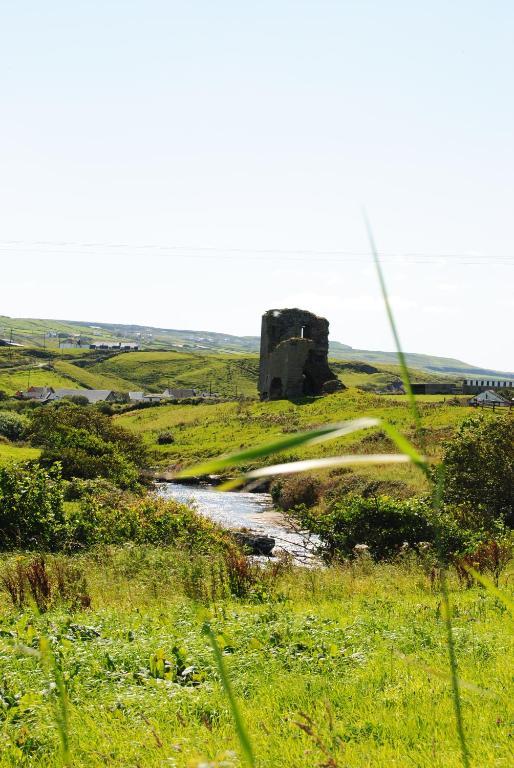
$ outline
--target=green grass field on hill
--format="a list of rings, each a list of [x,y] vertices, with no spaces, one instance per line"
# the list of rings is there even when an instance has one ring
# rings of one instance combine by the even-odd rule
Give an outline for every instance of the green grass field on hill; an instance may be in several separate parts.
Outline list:
[[[0,466],[23,462],[39,458],[41,452],[39,448],[35,448],[28,446],[22,446],[10,443],[6,443],[0,442]]]
[[[106,354],[87,350],[66,350],[14,349],[0,348],[0,388],[10,394],[31,384],[57,387],[70,386],[116,390],[123,392],[138,390],[161,392],[167,387],[185,387],[218,394],[224,397],[257,397],[258,359],[257,355],[245,355],[175,351],[151,351],[131,353]],[[378,367],[369,373],[361,368],[362,364],[337,361],[331,361],[334,372],[348,387],[383,388],[400,378],[400,367],[392,365]],[[445,378],[437,374],[429,375],[421,371],[411,370],[412,381],[440,380]]]
[[[387,420],[408,436],[414,439],[414,428],[407,400],[384,397],[349,389],[341,393],[319,398],[311,398],[298,403],[286,401],[264,402],[230,402],[215,404],[185,405],[173,405],[129,412],[116,417],[123,426],[142,435],[152,453],[156,464],[177,467],[263,443],[286,434],[316,426],[366,416],[375,416]],[[469,413],[469,409],[436,401],[419,403],[426,432],[430,458],[437,458],[443,441],[449,437],[455,428]],[[394,451],[392,444],[374,430],[361,433],[307,448],[300,448],[288,453],[288,459],[335,455],[340,452],[376,453]],[[424,488],[424,482],[419,472],[411,465],[393,465],[379,470],[375,467],[358,471],[377,475],[378,470],[384,478],[405,480],[416,488]],[[163,431],[170,432],[175,440],[171,445],[156,445],[157,436]]]

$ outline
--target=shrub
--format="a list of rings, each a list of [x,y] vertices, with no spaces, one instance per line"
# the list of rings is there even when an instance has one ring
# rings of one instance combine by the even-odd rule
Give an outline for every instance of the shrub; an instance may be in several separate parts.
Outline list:
[[[352,555],[355,545],[367,544],[371,556],[378,560],[392,558],[400,552],[404,544],[415,547],[424,542],[437,542],[442,552],[448,554],[464,549],[466,542],[466,536],[448,514],[442,514],[436,523],[429,500],[414,498],[398,501],[386,496],[368,498],[350,496],[333,503],[323,511],[300,508],[296,510],[295,515],[303,525],[319,536],[322,547],[322,553],[328,560]]]
[[[33,444],[41,447],[58,448],[76,444],[78,431],[79,436],[85,433],[104,443],[112,443],[137,466],[144,466],[146,461],[146,452],[141,439],[136,435],[124,429],[107,416],[95,409],[73,406],[62,401],[39,410],[33,414],[30,435]]]
[[[0,468],[0,549],[4,550],[25,548],[51,550],[57,549],[61,545],[64,533],[63,490],[59,464],[48,471],[29,462],[29,463]]]
[[[445,471],[445,501],[460,508],[460,516],[467,526],[479,529],[493,530],[497,521],[504,522],[512,527],[514,523],[514,423],[510,417],[481,415],[467,418],[461,425],[455,436],[445,444],[443,460]]]
[[[124,488],[137,488],[139,469],[146,464],[146,451],[140,438],[119,426],[110,418],[96,409],[77,406],[62,402],[37,411],[33,415],[30,433],[31,443],[44,448],[40,460],[43,467],[50,467],[57,461],[61,462],[63,478],[68,479],[76,478],[91,479],[99,477],[106,478]]]
[[[166,445],[173,444],[175,440],[173,434],[169,431],[161,431],[158,435],[156,441],[158,445]]]
[[[84,479],[107,478],[122,488],[137,488],[138,484],[139,472],[133,464],[114,447],[106,446],[96,455],[92,454],[95,449],[91,443],[87,442],[79,446],[63,448],[59,450],[45,449],[41,452],[40,461],[41,466],[50,468],[57,462],[61,464],[63,477],[67,479],[80,478]]]
[[[113,407],[111,403],[106,401],[100,401],[96,406],[97,410],[103,414],[108,416],[112,416],[115,412]]]
[[[275,504],[285,511],[288,511],[299,505],[310,507],[318,502],[321,491],[321,483],[318,478],[311,476],[299,474],[279,479],[272,484],[271,491],[272,498]]]
[[[207,552],[212,547],[218,548],[228,546],[229,540],[222,530],[187,506],[172,500],[167,500],[151,495],[139,497],[112,487],[101,491],[96,487],[92,487],[69,511],[66,523],[66,540],[69,551],[101,544],[120,544],[130,541],[140,544],[153,544],[167,546],[176,546],[197,552]]]
[[[66,401],[75,405],[81,406],[85,406],[89,405],[88,398],[83,395],[69,395],[62,398]]]
[[[0,411],[0,435],[14,441],[22,439],[27,432],[30,423],[26,416],[10,411]]]

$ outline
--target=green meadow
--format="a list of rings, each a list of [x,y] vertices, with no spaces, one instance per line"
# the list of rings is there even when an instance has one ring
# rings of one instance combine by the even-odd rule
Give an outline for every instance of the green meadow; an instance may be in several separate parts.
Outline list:
[[[66,730],[70,766],[234,767],[243,765],[232,716],[208,639],[201,629],[207,620],[215,634],[254,751],[255,765],[262,768],[318,766],[456,768],[462,764],[455,730],[440,593],[428,570],[413,562],[379,565],[366,562],[314,571],[281,564],[265,569],[243,597],[232,597],[210,560],[170,549],[132,547],[102,550],[67,560],[86,577],[91,606],[82,610],[59,604],[39,616],[33,609],[14,610],[3,593],[0,600],[0,766],[51,766],[63,764],[58,723]],[[509,766],[512,758],[512,626],[502,605],[481,588],[464,589],[452,578],[452,615],[461,680],[463,716],[473,766]],[[46,636],[50,641],[66,691],[66,718],[63,725],[54,668],[32,652]]]
[[[23,462],[33,460],[38,458],[40,454],[40,449],[28,446],[18,445],[7,442],[0,442],[0,466],[7,465],[13,463]]]
[[[192,388],[230,398],[242,396],[253,398],[257,397],[258,355],[246,354],[176,350],[115,353],[68,349],[14,349],[0,348],[0,389],[10,394],[31,384],[58,387],[67,386],[107,389],[119,391],[142,390],[161,393],[166,387],[179,387]],[[369,367],[356,363],[333,360],[331,364],[334,372],[347,387],[361,387],[371,390],[383,388],[402,377],[398,365],[374,365]],[[411,369],[412,381],[449,381],[443,375]]]
[[[321,398],[312,398],[299,402],[279,401],[263,403],[255,401],[227,402],[212,404],[162,406],[128,412],[115,418],[121,425],[141,435],[150,450],[155,464],[161,466],[182,467],[220,454],[229,453],[319,425],[367,416],[373,416],[387,420],[408,436],[414,437],[414,425],[406,397],[394,398],[348,389],[340,393]],[[442,444],[469,413],[469,408],[430,399],[419,404],[427,437],[429,459],[436,459],[440,454]],[[394,445],[378,430],[366,431],[315,446],[294,449],[287,454],[287,460],[336,455],[342,452],[367,453],[393,452]],[[414,490],[423,490],[426,485],[421,474],[412,465],[392,465],[379,469],[372,467],[359,469],[360,475],[373,476],[380,472],[380,479],[404,482]],[[168,445],[157,445],[157,439],[161,432],[170,432],[174,441]]]
[[[142,488],[115,487],[117,463],[109,465],[115,435],[128,449],[135,435],[143,440],[151,467],[176,470],[206,459],[284,438],[322,425],[368,416],[386,421],[419,446],[411,406],[404,395],[380,395],[359,387],[385,385],[399,376],[394,365],[370,374],[344,364],[336,370],[348,388],[331,396],[261,403],[255,397],[256,357],[174,351],[110,355],[6,352],[0,353],[0,389],[12,393],[16,377],[41,376],[40,384],[158,391],[167,386],[210,386],[226,399],[116,411],[110,418],[95,408],[67,404],[26,410],[21,414],[33,427],[42,422],[63,443],[54,457],[67,473],[58,498],[55,480],[28,468],[18,471],[12,465],[49,454],[47,441],[37,442],[28,425],[20,439],[34,443],[0,441],[3,490],[34,525],[56,525],[56,541],[67,532],[59,553],[44,552],[44,566],[29,537],[17,550],[0,554],[0,768],[67,766],[211,768],[363,768],[372,767],[483,768],[511,765],[513,732],[512,621],[506,604],[512,591],[513,562],[496,572],[501,598],[450,566],[448,579],[451,623],[468,763],[464,760],[456,726],[441,565],[432,550],[400,550],[387,561],[374,562],[370,556],[350,556],[304,569],[282,556],[260,565],[247,559],[231,538],[184,507],[164,508]],[[320,476],[325,491],[342,499],[360,487],[399,500],[431,491],[426,477],[411,463],[327,471]],[[472,411],[455,398],[425,396],[418,399],[429,463],[440,461],[445,444]],[[278,456],[279,461],[344,454],[394,453],[398,450],[379,426],[323,443],[293,448]],[[227,691],[227,680],[254,757],[246,758]],[[0,511],[15,538],[19,519],[0,497]],[[106,464],[112,474],[83,474]],[[487,414],[490,421],[509,419],[509,414]],[[255,461],[274,463],[275,455]]]

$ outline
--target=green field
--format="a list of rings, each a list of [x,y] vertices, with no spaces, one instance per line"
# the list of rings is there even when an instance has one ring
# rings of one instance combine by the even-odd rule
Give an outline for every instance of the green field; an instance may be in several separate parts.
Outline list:
[[[157,352],[123,353],[112,355],[84,352],[75,355],[73,350],[66,350],[64,354],[50,350],[35,357],[32,350],[21,351],[17,350],[12,360],[5,349],[0,349],[0,388],[11,395],[19,389],[26,389],[28,384],[58,387],[79,387],[107,389],[123,392],[138,390],[161,393],[167,386],[194,388],[226,397],[245,396],[254,397],[258,394],[256,388],[258,360],[255,356],[245,357],[226,354],[203,354],[171,351]]]
[[[27,383],[57,387],[70,386],[116,390],[123,392],[138,390],[161,393],[167,386],[192,388],[226,397],[257,397],[258,359],[257,355],[245,355],[175,351],[155,351],[109,354],[86,350],[10,350],[0,347],[0,388],[10,394],[27,387]],[[367,373],[347,362],[331,361],[334,371],[347,387],[384,388],[401,377],[398,366],[390,365],[379,368],[376,372]],[[412,381],[438,380],[445,377],[412,370]]]
[[[16,462],[22,462],[30,460],[37,459],[41,453],[40,449],[36,448],[14,445],[16,444],[4,443],[0,442],[0,466]]]
[[[11,609],[5,593],[0,595],[0,691],[1,697],[0,766],[60,766],[57,698],[52,667],[43,667],[34,652],[41,636],[49,638],[67,689],[70,766],[202,767],[235,768],[243,764],[233,721],[209,642],[201,628],[208,619],[215,631],[259,768],[301,768],[308,766],[459,768],[461,763],[449,682],[445,629],[441,616],[440,595],[420,566],[356,564],[336,570],[276,569],[243,599],[211,594],[216,581],[207,561],[164,550],[135,548],[104,551],[70,560],[86,576],[92,607],[84,611],[57,606],[44,615]],[[509,766],[512,755],[512,634],[503,607],[480,588],[464,589],[452,582],[453,619],[462,690],[464,724],[473,767]],[[159,671],[158,658],[169,661]]]
[[[58,350],[58,333],[70,337],[78,334],[87,343],[92,342],[125,340],[139,343],[142,349],[189,351],[201,354],[230,352],[245,356],[259,353],[259,336],[238,336],[208,331],[158,328],[146,326],[44,319],[14,318],[0,316],[0,338],[10,338],[11,332],[13,341],[32,347]],[[413,352],[406,352],[407,365],[423,371],[425,377],[445,375],[460,376],[475,374],[503,374],[458,360]],[[395,352],[356,349],[331,338],[330,345],[330,357],[339,361],[346,360],[372,364],[380,368],[397,365],[397,356]],[[260,318],[256,318],[256,333]],[[506,375],[512,379],[513,373]]]
[[[289,401],[205,404],[195,405],[171,405],[129,412],[116,417],[121,425],[142,435],[152,452],[156,464],[178,467],[282,437],[286,434],[315,426],[365,416],[377,416],[392,423],[410,437],[414,437],[412,418],[406,399],[397,400],[349,389],[341,393],[321,398],[312,398],[300,403],[293,403]],[[419,404],[429,444],[429,456],[436,459],[439,455],[442,443],[469,412],[466,408],[431,401]],[[387,439],[368,431],[313,447],[297,449],[287,454],[287,459],[335,455],[342,452],[375,453],[395,450]],[[424,489],[424,482],[419,472],[411,465],[394,465],[378,469],[374,467],[359,469],[360,474],[378,475],[385,479],[402,480],[416,489]],[[170,431],[175,441],[170,445],[156,446],[157,437],[161,431]]]

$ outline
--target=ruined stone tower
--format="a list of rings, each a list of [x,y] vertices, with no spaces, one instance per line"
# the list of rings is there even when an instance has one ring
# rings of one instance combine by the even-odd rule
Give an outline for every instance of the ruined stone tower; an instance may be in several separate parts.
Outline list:
[[[319,395],[344,388],[328,365],[328,321],[305,310],[297,309],[268,310],[262,317],[259,381],[258,388],[262,400],[298,398],[307,395]]]

